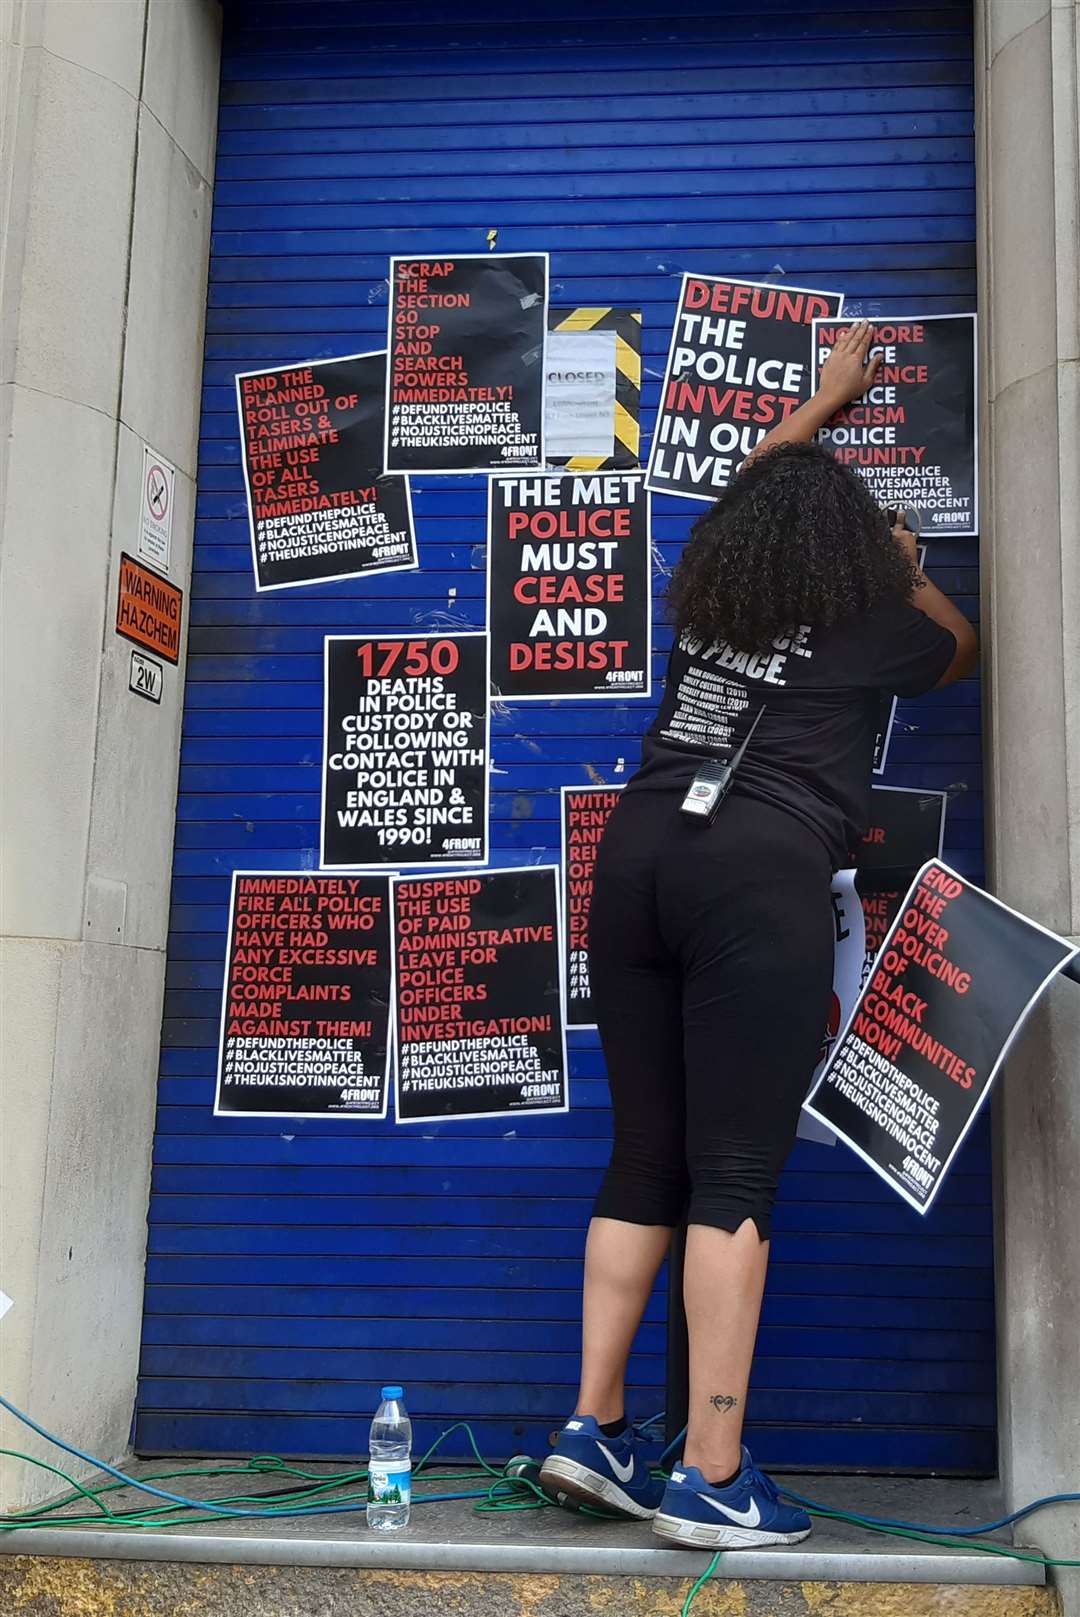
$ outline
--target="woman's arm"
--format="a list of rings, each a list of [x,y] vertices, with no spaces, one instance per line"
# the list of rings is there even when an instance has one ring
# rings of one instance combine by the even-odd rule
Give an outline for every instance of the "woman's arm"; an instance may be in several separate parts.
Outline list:
[[[861,320],[841,334],[821,372],[818,388],[812,398],[771,429],[747,457],[744,464],[748,464],[765,450],[782,443],[810,442],[835,412],[862,394],[874,383],[881,361],[880,353],[867,360],[873,330],[869,321]]]
[[[911,597],[911,604],[940,626],[949,630],[956,640],[957,649],[952,661],[935,688],[945,687],[968,675],[974,669],[978,656],[978,642],[976,632],[968,620],[938,587],[932,583],[919,566],[916,535],[906,527],[905,513],[902,509],[891,532],[916,571],[917,581]]]

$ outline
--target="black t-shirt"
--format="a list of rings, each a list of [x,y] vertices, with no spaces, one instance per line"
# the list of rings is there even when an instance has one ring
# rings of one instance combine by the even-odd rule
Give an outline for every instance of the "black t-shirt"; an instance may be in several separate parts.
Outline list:
[[[657,717],[643,740],[642,765],[625,789],[686,789],[703,755],[728,754],[744,739],[763,704],[766,709],[736,774],[732,792],[772,804],[797,816],[822,838],[836,869],[847,865],[868,820],[870,783],[881,693],[916,696],[935,687],[957,651],[953,634],[907,603],[887,603],[826,630],[802,626],[761,655],[734,651],[725,641],[705,645],[686,634],[677,639],[670,655],[665,692]]]

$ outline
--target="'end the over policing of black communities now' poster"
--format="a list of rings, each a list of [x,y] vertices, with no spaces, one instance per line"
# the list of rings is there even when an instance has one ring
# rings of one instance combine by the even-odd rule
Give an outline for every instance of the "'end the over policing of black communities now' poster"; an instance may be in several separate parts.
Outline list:
[[[968,882],[937,860],[920,869],[886,937],[851,1019],[806,1107],[811,1114],[830,1127],[919,1212],[928,1211],[1021,1023],[1053,975],[1078,951]]]
[[[490,479],[489,491],[488,560],[488,618],[491,641],[491,677],[495,691],[505,700],[649,695],[651,680],[650,631],[650,551],[648,501],[641,473],[593,472],[558,476],[522,475]]]
[[[394,472],[459,472],[543,465],[544,349],[547,320],[547,253],[515,255],[454,255],[433,260],[391,257],[385,467]]]
[[[256,588],[262,591],[363,574],[415,568],[417,559],[408,480],[382,473],[386,354],[375,352],[237,375],[236,382]]]
[[[355,868],[374,865],[477,864],[487,859],[489,719],[487,637],[481,631],[440,635],[327,636],[325,642],[321,865],[332,868]]]
[[[237,872],[233,875],[215,1109],[215,1115],[308,1116],[339,1115],[386,1116],[392,967],[389,877],[377,875],[352,877],[299,873]]]
[[[568,1109],[567,1061],[560,989],[560,947],[556,870],[552,867],[528,867],[458,877],[398,878],[393,881],[396,963],[395,1013],[397,1121],[404,1122],[491,1116],[520,1112],[560,1112]]]
[[[883,506],[914,511],[923,536],[953,537],[978,533],[975,409],[976,387],[975,315],[958,314],[875,321],[871,354],[881,354],[882,364],[875,383],[864,395],[843,407],[821,431],[820,438],[840,460],[866,480],[874,499]],[[816,320],[813,336],[815,376],[849,322]]]
[[[837,318],[842,311],[843,295],[687,273],[683,278],[649,464],[647,485],[649,490],[711,501],[726,487],[740,464],[774,425],[786,418],[810,396],[811,322],[817,317]]]

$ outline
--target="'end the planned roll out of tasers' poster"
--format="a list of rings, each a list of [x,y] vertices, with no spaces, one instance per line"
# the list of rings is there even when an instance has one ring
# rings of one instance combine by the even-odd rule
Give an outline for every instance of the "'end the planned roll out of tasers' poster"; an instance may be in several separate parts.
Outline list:
[[[324,736],[320,863],[326,868],[343,869],[384,865],[479,864],[486,860],[488,842],[489,676],[488,639],[482,631],[449,634],[326,636],[324,664]]]
[[[386,354],[374,352],[236,375],[236,384],[256,590],[265,591],[360,575],[416,568],[417,558],[408,479],[382,473]]]
[[[811,322],[817,317],[838,318],[844,305],[841,294],[704,275],[685,274],[676,315],[647,475],[647,487],[652,491],[711,501],[728,485],[739,465],[769,431],[811,396]]]
[[[1020,1026],[1052,977],[1078,953],[1077,949],[973,885],[938,860],[919,870],[882,945],[848,1024],[805,1108],[831,1128],[916,1210],[929,1210]]]
[[[842,408],[821,431],[820,437],[840,461],[865,479],[875,500],[884,507],[902,507],[915,513],[924,537],[968,537],[978,533],[975,314],[901,317],[874,323],[871,352],[883,359],[875,383],[865,394]],[[813,335],[815,378],[839,336],[851,323],[816,320]]]
[[[619,800],[621,787],[563,787],[561,791],[561,842],[564,933],[564,995],[567,1025],[574,1028],[595,1027],[596,1021],[592,1005],[589,969],[589,916],[592,900],[594,867],[599,844],[609,818]]]
[[[455,877],[395,878],[393,884],[396,967],[395,1009],[396,1115],[399,1123],[532,1112],[562,1112],[568,1109],[567,1058],[560,986],[560,943],[556,869],[536,866]]]
[[[648,696],[651,684],[650,626],[651,622],[649,506],[641,473],[599,472],[491,478],[489,486],[488,559],[488,618],[491,641],[491,675],[495,692],[504,700],[523,701],[563,697]]]
[[[538,467],[543,464],[544,378],[543,356],[547,322],[548,254],[452,255],[424,260],[394,256],[390,261],[390,284],[385,463],[386,471],[444,473]]]
[[[295,872],[235,872],[233,877],[222,1010],[215,1115],[385,1117],[387,1108],[392,972],[389,876],[340,876]]]

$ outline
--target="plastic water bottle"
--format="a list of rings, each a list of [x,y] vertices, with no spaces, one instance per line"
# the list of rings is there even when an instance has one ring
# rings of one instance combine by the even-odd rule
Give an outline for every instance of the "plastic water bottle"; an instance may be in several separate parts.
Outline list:
[[[366,1516],[368,1527],[390,1532],[405,1527],[409,1521],[411,1496],[411,1424],[403,1400],[403,1388],[398,1385],[386,1385],[381,1390],[381,1401],[370,1428],[368,1483]]]

